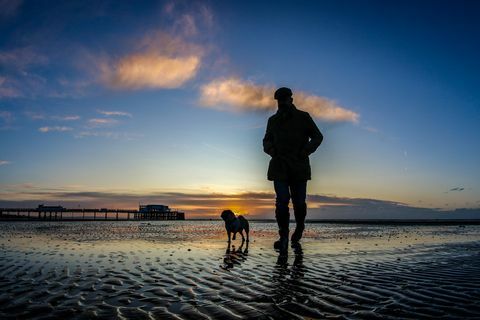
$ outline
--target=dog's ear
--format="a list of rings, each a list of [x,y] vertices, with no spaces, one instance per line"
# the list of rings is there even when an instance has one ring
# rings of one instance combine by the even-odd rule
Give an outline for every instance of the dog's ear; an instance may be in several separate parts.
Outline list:
[[[236,218],[235,217],[235,216],[234,212],[230,210],[225,210],[228,212],[228,216],[232,219]]]
[[[224,210],[221,215],[222,219],[225,220],[229,220],[229,218],[231,219],[235,217],[235,214],[230,210]]]
[[[225,210],[221,213],[221,217],[224,221],[225,220],[228,218],[229,214],[229,211],[231,210]]]

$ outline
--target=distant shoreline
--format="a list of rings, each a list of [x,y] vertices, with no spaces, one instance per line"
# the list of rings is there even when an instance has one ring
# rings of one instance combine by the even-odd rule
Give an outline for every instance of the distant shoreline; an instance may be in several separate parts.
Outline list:
[[[315,224],[359,224],[382,225],[480,225],[480,219],[314,219],[310,220],[308,218],[305,222]],[[110,222],[115,221],[119,222],[128,221],[138,221],[144,223],[158,221],[178,221],[182,222],[187,221],[223,221],[220,219],[201,219],[169,220],[146,220],[108,219],[84,219],[68,218],[61,220],[51,220],[20,218],[16,216],[6,217],[0,218],[0,222],[6,221],[7,222],[95,222]],[[248,219],[252,222],[269,223],[275,223],[275,219]]]

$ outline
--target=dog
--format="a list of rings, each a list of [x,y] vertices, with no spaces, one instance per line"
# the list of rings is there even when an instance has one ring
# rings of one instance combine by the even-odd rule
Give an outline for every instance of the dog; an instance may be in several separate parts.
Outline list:
[[[246,237],[246,241],[249,242],[249,224],[246,218],[240,215],[238,217],[230,210],[224,210],[221,215],[221,217],[225,222],[225,226],[228,238],[229,243],[231,240],[231,233],[233,233],[232,240],[236,240],[236,233],[240,233],[243,242],[245,239],[243,232],[245,229]]]

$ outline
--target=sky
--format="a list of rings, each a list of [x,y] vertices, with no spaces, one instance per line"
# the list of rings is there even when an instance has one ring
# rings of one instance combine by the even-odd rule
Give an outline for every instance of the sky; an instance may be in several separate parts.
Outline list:
[[[296,108],[309,112],[325,137],[321,146],[310,158],[313,179],[308,183],[309,218],[480,218],[480,90],[480,3],[476,1],[70,1],[38,1],[0,0],[0,207],[35,207],[40,203],[73,207],[137,208],[139,203],[161,203],[186,212],[187,218],[216,218],[225,207],[252,217],[273,218],[274,196],[272,183],[266,179],[269,156],[263,153],[262,142],[268,117],[276,112],[273,90],[281,86],[291,87]]]

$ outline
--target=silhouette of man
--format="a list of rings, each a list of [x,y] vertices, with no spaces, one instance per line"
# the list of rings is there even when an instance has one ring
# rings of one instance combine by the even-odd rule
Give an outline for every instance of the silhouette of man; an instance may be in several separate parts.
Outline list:
[[[292,92],[289,88],[282,87],[275,91],[274,97],[278,104],[278,111],[268,119],[267,127],[263,142],[264,152],[271,156],[268,171],[268,180],[273,181],[276,197],[276,204],[275,215],[279,230],[279,240],[274,243],[274,248],[284,252],[288,247],[290,213],[289,212],[289,202],[292,198],[296,226],[295,230],[291,237],[292,245],[298,243],[302,236],[305,226],[305,219],[307,211],[306,200],[306,194],[307,180],[311,180],[311,170],[309,162],[309,155],[316,151],[323,140],[323,136],[310,115],[306,112],[298,110],[293,103]]]

